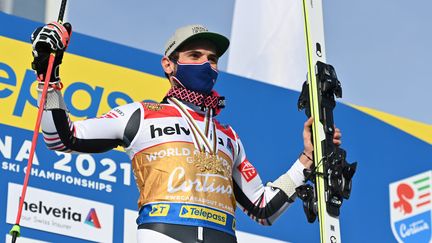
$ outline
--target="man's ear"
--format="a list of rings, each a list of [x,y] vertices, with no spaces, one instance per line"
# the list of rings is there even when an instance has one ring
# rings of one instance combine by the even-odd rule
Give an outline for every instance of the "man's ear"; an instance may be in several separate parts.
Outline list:
[[[174,72],[175,68],[173,62],[171,62],[169,58],[166,56],[164,56],[161,60],[161,65],[165,73],[170,74],[172,74]]]

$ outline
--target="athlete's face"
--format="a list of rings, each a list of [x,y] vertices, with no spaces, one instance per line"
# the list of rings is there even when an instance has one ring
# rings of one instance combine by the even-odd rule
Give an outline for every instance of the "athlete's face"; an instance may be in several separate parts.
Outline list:
[[[194,40],[187,43],[178,50],[177,51],[179,55],[178,61],[181,63],[197,63],[197,64],[209,61],[211,65],[214,69],[217,69],[218,57],[216,54],[216,46],[210,41],[197,39],[199,40]],[[177,64],[165,56],[162,59],[161,63],[165,73],[170,74],[174,74],[176,69]]]
[[[206,40],[201,40],[197,39],[186,44],[178,51],[179,55],[178,61],[181,63],[202,63],[208,61],[214,69],[217,69],[218,57],[216,54],[216,48],[214,44],[210,41]]]

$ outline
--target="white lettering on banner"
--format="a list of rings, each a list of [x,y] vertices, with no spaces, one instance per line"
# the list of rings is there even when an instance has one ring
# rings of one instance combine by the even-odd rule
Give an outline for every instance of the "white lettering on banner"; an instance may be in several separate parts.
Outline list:
[[[120,170],[123,171],[123,184],[130,186],[131,182],[131,166],[130,162],[119,163],[108,158],[104,158],[97,162],[92,155],[88,154],[78,154],[74,161],[72,155],[70,154],[56,151],[55,153],[62,158],[54,163],[54,169],[60,170],[66,172],[72,172],[72,164],[80,175],[87,177],[92,176],[96,173],[97,165],[95,164],[100,163],[104,167],[103,171],[99,172],[99,179],[111,182],[117,182],[117,176],[113,175],[117,172],[117,164],[120,164]]]
[[[404,238],[414,235],[422,231],[431,229],[427,222],[423,220],[419,220],[408,225],[402,223],[400,226],[400,235]]]
[[[2,164],[2,169],[8,171],[19,173],[20,171],[20,166],[19,164],[11,163],[3,161]]]
[[[28,140],[25,140],[22,145],[15,159],[17,161],[22,161],[25,159],[29,159],[32,142]],[[35,165],[39,165],[39,164],[36,153],[34,153],[33,158],[33,162],[31,162]]]
[[[184,148],[167,148],[169,149],[159,150],[161,151],[151,153],[146,155],[148,161],[151,162],[158,159],[162,159],[166,157],[175,156],[187,156],[191,155],[191,153],[190,149]]]
[[[111,194],[112,190],[112,185],[101,182],[73,176],[47,170],[40,169],[36,167],[33,167],[30,172],[32,177],[36,177],[57,182],[66,183],[74,186],[78,186],[83,187],[89,189],[100,191],[105,191]],[[21,167],[20,165],[16,163],[3,161],[1,164],[1,169],[5,171],[13,172],[17,173],[21,172]],[[26,173],[27,167],[25,166],[22,171],[24,173]]]
[[[110,158],[106,158],[96,159],[93,155],[85,154],[72,155],[72,154],[55,151],[54,153],[58,156],[53,163],[44,164],[44,166],[53,166],[53,171],[45,169],[43,170],[38,168],[39,163],[37,153],[35,150],[31,175],[46,179],[67,183],[101,191],[112,192],[112,186],[106,182],[116,183],[121,180],[125,186],[131,186],[131,179],[132,171],[130,162],[125,162],[121,163]],[[19,142],[12,136],[8,135],[0,136],[0,158],[7,161],[1,161],[1,169],[5,171],[14,172],[18,173],[22,171],[26,174],[26,168],[24,163],[21,168],[21,162],[29,158],[29,154],[31,146],[31,140],[26,140]],[[90,180],[86,178],[80,178],[80,176],[85,177],[97,176],[100,181],[96,180]],[[60,171],[65,173],[57,173]]]
[[[27,187],[27,193],[22,212],[21,225],[26,227],[58,234],[85,239],[90,239],[97,242],[112,242],[113,238],[114,206],[108,204],[95,201],[53,192],[32,187]],[[6,212],[6,222],[12,224],[15,222],[15,217],[18,209],[17,207],[19,200],[22,186],[14,183],[8,183],[7,205]]]
[[[13,152],[12,146],[13,138],[10,136],[6,136],[5,135],[4,140],[0,139],[0,153],[3,155],[4,159],[11,159],[12,157],[12,150]],[[24,160],[29,158],[31,147],[31,141],[27,140],[24,140],[18,152],[15,157],[15,160],[21,162]],[[36,151],[34,154],[33,160],[33,164],[35,165],[39,165],[38,157],[37,156]]]
[[[227,185],[229,186],[215,184],[216,182],[214,178],[217,177],[225,179],[223,180],[228,180],[228,178],[215,174],[196,174],[197,179],[191,180],[185,179],[185,169],[182,167],[176,167],[171,173],[169,177],[168,183],[168,187],[167,189],[169,193],[174,193],[179,191],[188,192],[194,189],[195,191],[200,192],[214,192],[218,193],[232,195],[232,189],[231,185]],[[199,180],[203,177],[203,181]],[[175,185],[180,185],[176,187]]]
[[[113,192],[112,191],[112,185],[110,184],[105,184],[105,183],[77,177],[41,169],[34,167],[32,167],[30,172],[32,177],[37,177],[49,180],[65,183],[82,187],[99,191],[104,191],[104,190],[109,193]],[[26,173],[27,167],[24,167],[24,173]]]
[[[0,138],[0,152],[5,159],[11,159],[12,147],[12,137],[8,136],[5,136],[4,142]]]

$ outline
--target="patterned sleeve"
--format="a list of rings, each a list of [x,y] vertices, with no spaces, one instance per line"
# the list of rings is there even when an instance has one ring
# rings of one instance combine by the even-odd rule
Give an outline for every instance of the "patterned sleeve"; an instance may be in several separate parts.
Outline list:
[[[49,106],[44,110],[41,124],[44,141],[49,149],[64,152],[98,153],[107,151],[119,146],[128,147],[134,138],[139,128],[142,115],[142,106],[137,103],[133,103],[115,108],[100,117],[72,122],[63,101],[62,104],[49,109]],[[63,99],[60,95],[56,94],[56,99]],[[52,96],[55,94],[47,94]]]

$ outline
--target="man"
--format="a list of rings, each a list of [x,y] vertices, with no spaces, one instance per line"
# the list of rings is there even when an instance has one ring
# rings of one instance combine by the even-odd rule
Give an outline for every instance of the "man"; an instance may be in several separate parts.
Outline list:
[[[179,28],[167,43],[164,56],[161,61],[162,68],[172,87],[161,103],[150,103],[136,102],[115,108],[102,117],[80,121],[71,122],[60,90],[62,86],[59,77],[59,64],[70,39],[71,25],[65,24],[51,23],[42,28],[38,28],[32,35],[34,61],[32,66],[37,72],[41,87],[47,65],[47,58],[51,50],[57,53],[42,121],[42,129],[47,146],[51,149],[66,152],[81,152],[92,153],[103,152],[119,146],[123,147],[131,160],[139,191],[138,242],[151,242],[157,240],[163,242],[236,242],[234,212],[237,205],[254,220],[263,225],[271,225],[293,201],[295,197],[295,188],[304,183],[303,169],[311,167],[313,148],[310,137],[311,118],[304,125],[303,137],[304,150],[288,171],[277,179],[264,185],[255,171],[246,177],[241,174],[241,168],[254,168],[247,158],[240,138],[230,126],[220,124],[215,118],[224,105],[223,99],[213,90],[218,74],[217,68],[218,60],[225,52],[229,45],[229,39],[219,34],[211,32],[201,25],[192,25]],[[339,145],[341,135],[338,128],[333,141]]]

